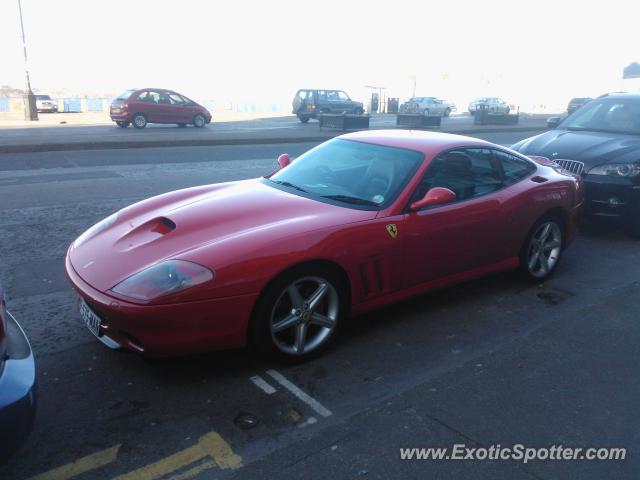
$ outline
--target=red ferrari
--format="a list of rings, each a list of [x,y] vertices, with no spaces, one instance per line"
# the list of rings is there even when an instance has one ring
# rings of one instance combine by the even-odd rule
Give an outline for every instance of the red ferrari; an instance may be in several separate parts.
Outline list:
[[[583,205],[582,180],[542,157],[528,157],[481,140],[445,134],[394,130],[351,133],[325,142],[291,162],[287,155],[281,155],[277,172],[258,179],[201,186],[163,194],[125,208],[91,227],[69,247],[65,269],[79,295],[80,313],[88,328],[106,345],[150,355],[172,355],[253,345],[263,352],[300,360],[313,356],[328,346],[347,318],[445,285],[507,269],[519,269],[525,277],[540,283],[555,270],[564,249],[574,237]]]

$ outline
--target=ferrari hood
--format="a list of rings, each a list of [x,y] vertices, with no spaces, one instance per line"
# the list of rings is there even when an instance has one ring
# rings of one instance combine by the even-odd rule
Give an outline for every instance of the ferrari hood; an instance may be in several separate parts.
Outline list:
[[[523,140],[512,147],[521,153],[528,155],[538,155],[547,157],[551,159],[569,159],[584,162],[587,169],[605,163],[627,163],[640,161],[640,136],[584,131],[552,130],[543,134]]]
[[[267,240],[282,239],[301,233],[374,218],[377,211],[357,210],[324,203],[296,195],[268,185],[258,180],[248,180],[174,192],[150,199],[128,207],[106,221],[104,227],[98,225],[79,238],[69,249],[69,258],[75,270],[88,284],[101,291],[110,289],[133,274],[165,259],[178,258],[183,254],[207,246],[215,250],[217,244],[233,242],[235,238],[250,236],[255,245]]]

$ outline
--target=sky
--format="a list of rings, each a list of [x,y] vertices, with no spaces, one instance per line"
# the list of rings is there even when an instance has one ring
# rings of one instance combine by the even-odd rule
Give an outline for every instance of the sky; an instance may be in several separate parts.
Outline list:
[[[640,58],[637,23],[640,1],[550,1],[546,0],[420,1],[323,1],[87,0],[22,0],[32,85],[35,90],[83,93],[116,93],[132,87],[169,87],[193,98],[232,102],[290,103],[297,88],[342,88],[358,100],[365,100],[368,85],[386,87],[387,96],[405,99],[413,94],[414,76],[417,96],[435,96],[463,103],[479,96],[500,96],[513,103],[536,105],[566,103],[572,96],[594,96],[605,92],[626,89],[621,68]],[[24,72],[17,0],[0,0],[0,85],[24,86]]]

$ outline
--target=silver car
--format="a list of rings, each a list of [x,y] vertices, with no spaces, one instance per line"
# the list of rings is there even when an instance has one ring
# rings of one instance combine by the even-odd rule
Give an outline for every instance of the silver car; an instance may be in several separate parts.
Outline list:
[[[473,116],[480,106],[481,105],[486,105],[489,113],[500,114],[507,114],[510,112],[510,108],[508,104],[503,100],[498,97],[482,97],[475,100],[469,104],[468,109],[470,114]]]
[[[58,103],[55,99],[54,101],[49,95],[39,94],[36,97],[36,104],[38,112],[48,112],[52,113],[54,112],[58,112]]]
[[[400,107],[400,113],[420,113],[429,116],[449,116],[452,110],[449,104],[435,97],[412,97]]]

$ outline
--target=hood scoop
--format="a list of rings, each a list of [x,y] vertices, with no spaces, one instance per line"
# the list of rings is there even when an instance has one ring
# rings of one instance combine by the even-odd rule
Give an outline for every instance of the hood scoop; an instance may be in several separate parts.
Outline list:
[[[165,217],[157,217],[146,222],[132,229],[117,240],[114,245],[118,252],[127,252],[148,244],[153,242],[163,237],[173,231],[177,228],[175,222]]]

